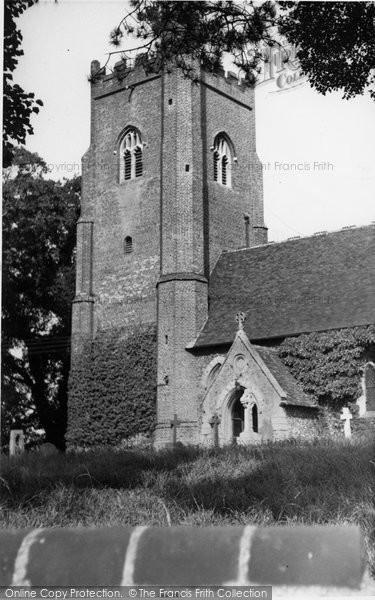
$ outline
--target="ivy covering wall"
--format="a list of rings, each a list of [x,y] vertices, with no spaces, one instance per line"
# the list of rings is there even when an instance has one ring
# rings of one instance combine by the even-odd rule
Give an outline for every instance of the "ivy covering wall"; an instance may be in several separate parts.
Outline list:
[[[375,356],[375,326],[366,326],[354,328],[307,334],[285,339],[279,348],[279,356],[295,377],[303,386],[305,392],[314,395],[320,404],[337,410],[359,398],[362,392],[361,385],[362,370],[365,362]]]
[[[118,330],[98,333],[93,341],[87,342],[81,355],[75,358],[71,370],[69,386],[67,445],[71,447],[113,446],[120,445],[124,440],[137,434],[152,432],[155,422],[156,408],[156,326],[134,328],[130,330]]]

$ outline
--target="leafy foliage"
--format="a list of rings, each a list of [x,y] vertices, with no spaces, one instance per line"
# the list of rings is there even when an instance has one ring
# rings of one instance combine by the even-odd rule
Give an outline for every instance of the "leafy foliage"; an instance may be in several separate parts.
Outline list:
[[[175,63],[187,73],[192,71],[191,58],[199,60],[209,69],[215,69],[221,66],[223,52],[229,52],[233,55],[235,64],[243,69],[248,81],[254,82],[254,71],[261,55],[261,44],[265,42],[272,43],[272,30],[276,13],[273,3],[268,1],[260,4],[251,2],[170,1],[130,0],[131,9],[118,26],[111,32],[110,39],[113,45],[119,46],[124,34],[134,35],[141,43],[139,47],[145,51],[142,59],[147,70],[157,70],[170,67]],[[253,50],[251,55],[247,52],[251,43]]]
[[[340,408],[345,404],[353,402],[361,395],[360,382],[365,357],[375,352],[375,326],[367,326],[320,333],[305,334],[294,338],[286,338],[279,348],[279,354],[284,363],[291,371],[297,380],[301,382],[306,393],[314,395],[321,405],[333,408]]]
[[[13,73],[17,66],[19,57],[24,54],[21,48],[22,38],[21,30],[17,29],[15,20],[28,8],[39,0],[5,0],[4,15],[4,78],[3,101],[3,167],[9,167],[12,161],[15,144],[25,144],[26,134],[33,134],[33,128],[30,122],[31,114],[39,112],[39,107],[44,105],[40,99],[35,100],[35,94],[26,92],[17,84],[13,82]]]
[[[71,303],[74,293],[75,267],[75,225],[79,215],[80,179],[76,178],[62,183],[44,179],[46,167],[41,157],[16,147],[14,165],[8,169],[3,189],[3,300],[2,329],[3,351],[3,394],[6,398],[4,408],[8,411],[5,423],[9,427],[21,424],[26,427],[36,423],[45,430],[47,440],[62,447],[66,422],[67,381],[69,365],[69,342],[71,323]]]
[[[93,341],[87,343],[83,351],[74,361],[70,375],[69,416],[67,443],[71,446],[85,447],[113,445],[120,445],[123,440],[136,434],[150,432],[154,427],[156,403],[156,328],[152,327],[136,327],[132,331],[123,330],[98,333]]]
[[[332,90],[344,89],[344,98],[349,98],[362,93],[367,86],[371,86],[370,95],[375,99],[375,72],[375,4],[371,2],[288,2],[283,5],[289,13],[280,20],[280,30],[289,41],[299,46],[298,57],[304,72],[308,75],[310,84],[323,94]]]
[[[255,83],[262,60],[269,60],[265,47],[277,46],[285,50],[285,62],[289,57],[287,45],[294,44],[299,47],[297,56],[312,86],[325,95],[327,91],[343,89],[345,99],[361,93],[370,86],[370,93],[374,98],[375,37],[374,33],[375,7],[374,2],[255,2],[247,0],[229,1],[195,1],[130,0],[131,8],[116,28],[111,32],[110,39],[113,45],[119,46],[124,35],[132,35],[138,40],[138,47],[131,50],[143,50],[142,60],[147,70],[159,70],[176,64],[189,74],[192,70],[191,58],[196,59],[210,69],[219,67],[225,51],[232,55],[234,64],[243,71],[248,82]]]

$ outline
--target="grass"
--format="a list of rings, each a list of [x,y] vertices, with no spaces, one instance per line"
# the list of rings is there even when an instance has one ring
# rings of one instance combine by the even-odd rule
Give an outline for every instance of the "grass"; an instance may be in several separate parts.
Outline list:
[[[371,570],[375,576],[375,445],[370,443],[359,445],[322,440],[318,443],[275,443],[259,446],[204,450],[191,448],[155,452],[151,450],[123,451],[105,450],[44,457],[36,453],[29,453],[17,458],[2,459],[0,514],[0,526],[4,528],[95,526],[174,525],[242,525],[248,523],[263,525],[288,524],[359,524],[364,532]]]

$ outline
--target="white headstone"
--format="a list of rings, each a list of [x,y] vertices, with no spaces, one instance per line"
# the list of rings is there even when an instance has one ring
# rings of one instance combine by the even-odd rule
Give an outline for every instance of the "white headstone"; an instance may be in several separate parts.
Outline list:
[[[344,421],[344,434],[347,439],[351,438],[351,427],[350,420],[353,418],[348,407],[344,407],[340,418]]]
[[[22,429],[15,429],[10,431],[9,454],[10,456],[14,456],[18,454],[22,454],[24,451],[24,433]]]

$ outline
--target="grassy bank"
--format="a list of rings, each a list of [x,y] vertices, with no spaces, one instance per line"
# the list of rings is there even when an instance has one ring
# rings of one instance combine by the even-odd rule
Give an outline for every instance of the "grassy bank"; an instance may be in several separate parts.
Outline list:
[[[375,575],[375,444],[353,445],[323,441],[317,444],[276,443],[258,447],[211,450],[183,449],[168,452],[138,451],[101,451],[45,457],[31,453],[15,459],[3,459],[1,481],[1,507],[0,526],[8,528],[70,526],[132,526],[142,524],[167,526],[172,525],[232,525],[250,523],[262,525],[287,524],[359,524],[365,533],[370,564]]]

